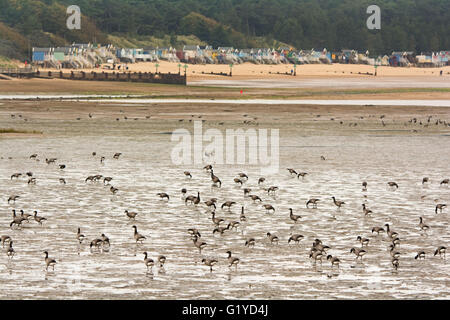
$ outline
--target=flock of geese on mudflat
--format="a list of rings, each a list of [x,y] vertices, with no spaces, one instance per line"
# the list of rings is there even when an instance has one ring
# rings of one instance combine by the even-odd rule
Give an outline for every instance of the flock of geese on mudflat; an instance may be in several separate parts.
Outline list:
[[[229,230],[236,229],[243,223],[247,222],[244,206],[241,206],[241,212],[239,221],[231,221],[227,222],[222,218],[216,216],[218,198],[212,198],[202,202],[211,212],[211,219],[214,225],[213,234],[218,233],[222,235]],[[396,270],[400,267],[400,253],[397,249],[400,245],[399,234],[391,229],[390,225],[386,223],[383,227],[372,227],[372,234],[386,233],[388,239],[391,243],[388,248],[391,258],[392,267]],[[315,239],[309,252],[309,256],[313,261],[322,263],[323,258],[330,262],[332,267],[337,266],[339,269],[340,259],[326,252],[331,248],[319,239]],[[244,197],[250,199],[254,202],[259,202],[266,211],[266,214],[275,213],[276,209],[273,205],[263,202],[260,196],[253,194],[251,188],[243,188]],[[370,240],[359,235],[356,240],[362,247],[352,247],[349,252],[355,255],[356,259],[362,260],[367,251]],[[200,252],[209,245],[201,239],[201,234],[197,228],[188,228],[188,232],[195,246]],[[185,187],[180,191],[186,205],[201,205],[200,191],[195,195],[186,196],[187,191]],[[275,196],[279,188],[275,186],[264,187],[266,177],[260,177],[257,184],[269,195]],[[213,186],[221,188],[222,182],[214,173],[212,165],[207,165],[203,169],[209,173]],[[249,179],[246,173],[239,172],[233,180],[240,188]],[[229,268],[235,265],[236,269],[240,261],[238,257],[233,256],[231,251],[227,251]],[[211,272],[219,260],[212,258],[202,258],[202,263],[209,267]],[[300,234],[291,234],[287,240],[288,244],[292,242],[299,244],[305,237]],[[280,238],[274,234],[267,231],[266,238],[270,244],[279,244]],[[311,198],[305,202],[307,207],[317,209],[320,198]],[[289,218],[296,225],[303,216],[294,214],[293,209],[289,207]],[[305,172],[298,172],[294,169],[287,168],[290,175],[302,179],[309,173]],[[446,246],[440,246],[433,252],[434,256],[445,258]],[[238,204],[234,201],[224,201],[220,208],[229,212],[231,207]],[[420,216],[418,226],[419,231],[425,232],[430,228]],[[250,248],[254,247],[257,241],[255,238],[251,237],[245,240],[244,246]],[[331,198],[338,211],[346,203],[332,196]],[[363,202],[362,209],[364,216],[372,215],[372,211]],[[424,250],[419,250],[413,258],[417,259],[425,259],[426,254]],[[447,204],[440,203],[435,206],[435,213],[441,213]],[[386,184],[393,191],[400,187],[396,182],[391,181]],[[362,181],[362,191],[367,192],[368,186],[367,181]],[[165,193],[158,193],[160,197],[168,200],[170,196]],[[450,179],[445,179],[440,182],[441,186],[448,185]],[[422,184],[430,183],[429,177],[422,178]],[[192,175],[189,171],[185,171],[184,176],[190,179]]]
[[[182,188],[180,194],[185,206],[205,206],[210,213],[213,226],[212,234],[224,235],[232,230],[237,230],[244,224],[248,223],[244,206],[239,204],[235,201],[224,201],[220,206],[222,211],[230,213],[233,206],[241,206],[239,220],[228,221],[217,216],[216,210],[219,205],[218,198],[202,199],[199,191],[194,195],[187,195],[187,188]],[[402,253],[398,251],[401,241],[400,235],[392,229],[388,223],[382,226],[376,226],[371,229],[371,233],[377,236],[385,232],[390,243],[388,249],[392,266],[396,271],[400,266],[400,257]],[[313,263],[322,263],[322,259],[329,261],[332,267],[340,265],[341,259],[328,253],[332,247],[315,238],[308,252]],[[262,206],[267,214],[274,214],[277,210],[272,204],[266,203],[250,188],[242,188],[250,178],[244,173],[240,171],[232,181],[243,191],[243,196]],[[47,218],[38,215],[38,211],[34,210],[33,214],[26,214],[21,208],[19,216],[16,209],[12,209],[12,220],[8,227],[21,230],[23,222],[29,223],[31,218],[42,227]],[[359,235],[354,237],[361,247],[353,246],[348,252],[361,260],[369,252],[368,247],[371,239]],[[202,238],[200,231],[195,226],[186,230],[195,248],[202,254],[202,250],[209,245]],[[89,245],[90,250],[107,251],[111,244],[109,237],[102,233],[100,237],[92,239]],[[143,252],[143,261],[147,271],[151,271],[155,264],[162,269],[166,261],[166,256],[160,255],[154,260],[150,258],[147,252]],[[114,178],[101,175],[92,175],[85,178],[85,183],[103,181],[103,185],[109,185],[112,194],[116,194],[119,190],[110,184]],[[261,190],[274,198],[280,187],[266,185],[268,178],[264,177],[258,177],[258,185]],[[6,254],[12,260],[16,253],[14,249],[12,236],[2,235],[0,240],[4,248],[7,243]],[[214,172],[213,165],[208,165],[203,168],[211,180],[213,188],[222,188],[222,181]],[[224,247],[223,251],[227,256],[227,263],[230,268],[237,267],[241,260]],[[202,257],[201,262],[213,273],[213,267],[219,263],[219,259]],[[133,238],[136,244],[142,244],[147,238],[139,232],[137,226],[133,224]],[[54,258],[50,258],[48,251],[43,251],[46,271],[50,266],[53,271],[57,262]],[[264,238],[272,245],[279,245],[281,238],[273,233],[267,232]],[[294,213],[294,209],[290,208],[286,215],[294,224],[301,223],[302,216]],[[317,209],[320,202],[326,199],[311,198],[304,203],[307,208]],[[290,234],[287,240],[288,246],[291,242],[298,244],[306,237],[300,234]],[[445,245],[440,245],[430,254],[445,259],[446,249]],[[79,226],[73,238],[81,245],[85,242],[86,238]],[[431,227],[424,222],[424,218],[420,216],[417,227],[420,232],[427,232]],[[289,176],[304,179],[308,172],[298,172],[294,169],[288,167]],[[253,237],[246,239],[243,245],[248,248],[253,248],[259,240]],[[347,203],[334,197],[330,198],[338,211]],[[35,180],[31,171],[24,174],[16,173],[10,176],[11,180],[26,176]],[[447,205],[439,202],[434,209],[435,214],[442,213]],[[127,210],[123,210],[125,215],[130,220],[135,220],[138,213]],[[163,191],[155,195],[165,201],[170,201],[171,196]],[[427,254],[424,250],[420,250],[415,254],[414,259],[425,259]],[[17,195],[11,195],[7,200],[8,204],[15,204],[21,197]],[[393,181],[388,181],[387,186],[393,191],[399,189],[399,185]],[[373,214],[366,204],[362,204],[362,213],[366,216]],[[368,188],[367,181],[362,181],[362,192],[367,192]],[[57,158],[45,159],[48,165],[56,163]],[[192,179],[192,173],[184,170],[185,179]],[[444,186],[449,184],[449,179],[443,179],[439,185]],[[422,178],[422,184],[431,183],[428,177]],[[37,154],[32,154],[29,159],[39,161]],[[122,154],[117,153],[112,157],[117,160]],[[64,170],[67,166],[60,164],[59,169]],[[104,163],[105,157],[101,156],[100,162]],[[92,157],[97,155],[94,151]]]
[[[12,220],[9,225],[10,228],[16,230],[22,230],[23,223],[30,223],[31,218],[42,227],[47,218],[39,216],[36,209],[32,215],[24,212],[21,208],[18,216],[16,209],[12,209]],[[109,251],[111,244],[109,237],[102,233],[100,237],[92,239],[89,245],[90,251],[104,252]],[[2,235],[0,239],[3,249],[6,244],[6,255],[10,260],[14,258],[16,252],[13,246],[14,242],[11,236],[7,235]],[[111,177],[105,177],[102,175],[94,175],[86,177],[85,183],[91,182],[94,183],[103,180],[103,185],[108,185],[114,179]],[[31,171],[24,174],[20,173],[15,173],[10,176],[10,180],[19,180],[20,177],[25,176],[29,177],[27,185],[36,184],[36,179]],[[51,267],[53,271],[57,263],[56,259],[49,257],[48,251],[43,251],[46,272]],[[154,260],[150,258],[147,252],[143,252],[145,266],[150,273],[155,264]],[[146,237],[140,234],[137,229],[137,226],[133,225],[132,227],[134,231],[133,236],[136,243],[142,244]],[[82,232],[79,226],[74,238],[78,241],[80,246],[86,241],[86,237]],[[164,272],[164,265],[166,261],[166,256],[159,255],[156,260],[161,272]],[[10,195],[7,200],[8,205],[14,204],[22,197],[18,195]],[[125,210],[126,216],[130,219],[135,219],[137,213]],[[44,159],[48,165],[56,163],[57,158]],[[40,161],[37,154],[32,154],[29,158],[38,162]],[[110,190],[112,194],[116,194],[119,190],[110,185]],[[122,153],[115,153],[112,158],[118,160]],[[67,165],[60,164],[58,166],[60,170],[64,170]],[[65,178],[59,178],[60,183],[66,184]],[[101,155],[100,162],[104,163],[105,157]],[[97,155],[94,151],[91,156],[95,157]],[[30,179],[34,180],[30,183]]]

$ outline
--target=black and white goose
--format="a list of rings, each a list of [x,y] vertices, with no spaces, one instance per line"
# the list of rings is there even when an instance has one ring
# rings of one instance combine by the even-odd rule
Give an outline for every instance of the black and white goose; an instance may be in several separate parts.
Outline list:
[[[213,185],[217,186],[217,183],[219,188],[221,187],[221,181],[216,175],[215,177],[214,173],[212,169],[210,170],[211,174],[211,179],[213,183]]]
[[[225,231],[230,229],[231,225],[229,222],[226,227],[222,227],[220,226],[216,227],[213,231],[213,234],[218,233],[220,233],[220,235],[223,235]]]
[[[212,214],[212,217],[211,218],[213,223],[217,226],[219,226],[221,222],[224,222],[225,220],[221,218],[217,218],[215,215],[215,211],[214,211],[210,214]]]
[[[44,217],[43,217],[36,215],[39,213],[36,211],[34,211],[34,217],[35,221],[39,223],[39,225],[42,225],[42,222],[48,220]]]
[[[33,217],[33,215],[24,213],[24,212],[25,211],[21,210],[20,209],[21,215],[20,217],[24,219],[24,221],[25,221],[29,222],[29,218]]]
[[[211,274],[213,270],[213,266],[217,264],[218,262],[218,260],[214,259],[209,259],[203,258],[202,261],[202,263],[209,267],[210,267],[210,270]]]
[[[230,210],[232,205],[236,204],[236,202],[232,201],[227,201],[223,203],[221,207],[222,210],[225,207],[227,207],[229,212]]]
[[[84,236],[81,232],[81,228],[78,227],[78,228],[77,232],[76,237],[80,245],[82,243],[85,238],[85,234]]]
[[[170,198],[168,194],[166,193],[157,193],[157,194],[161,199],[165,199],[170,200]]]
[[[12,201],[15,203],[18,198],[20,198],[20,196],[16,195],[11,196],[9,197],[7,203],[8,201],[8,204]]]
[[[301,217],[303,216],[293,214],[293,209],[291,208],[289,208],[290,213],[289,216],[292,221],[294,221],[294,223],[297,223],[299,219],[303,218]]]
[[[333,255],[328,255],[327,258],[328,262],[329,260],[333,268],[334,265],[337,265],[339,269],[340,260],[336,257],[331,256]]]
[[[357,238],[357,242],[358,240],[361,244],[361,246],[368,246],[368,245],[370,241],[368,238],[364,238],[360,236],[358,236]]]
[[[246,222],[247,220],[247,219],[244,213],[244,207],[243,205],[241,209],[240,220],[242,222]]]
[[[8,242],[12,241],[12,238],[10,236],[6,235],[2,235],[0,238],[0,243],[2,243],[2,246],[3,248],[6,242],[10,243]]]
[[[193,240],[194,245],[199,249],[199,253],[201,254],[201,250],[208,245],[207,244],[206,242],[199,241],[199,238],[198,237],[194,235],[192,240]]]
[[[304,239],[304,236],[300,234],[294,234],[293,236],[292,234],[288,240],[288,245],[292,241],[297,244],[299,244],[302,239]]]
[[[373,227],[371,232],[373,233],[376,232],[378,236],[380,233],[381,232],[385,232],[385,229],[381,227]]]
[[[437,215],[438,211],[439,209],[441,214],[442,212],[442,210],[448,205],[444,204],[437,204],[435,208],[435,212]]]
[[[158,258],[159,268],[163,268],[166,261],[166,257],[163,255],[159,255]]]
[[[299,172],[297,175],[298,180],[301,176],[303,180],[304,178],[308,173],[306,172]]]
[[[191,195],[185,198],[185,204],[187,205],[188,201],[189,202],[192,204],[198,204],[200,201],[200,192],[198,192],[197,195],[197,197]]]
[[[106,185],[110,183],[113,179],[112,177],[104,177],[103,181],[104,185]]]
[[[250,199],[254,202],[258,201],[262,202],[262,200],[259,196],[255,195],[249,195]]]
[[[416,254],[415,258],[416,260],[419,259],[419,260],[421,259],[425,259],[426,253],[425,255],[425,251],[420,251]]]
[[[136,243],[141,242],[139,243],[143,243],[143,242],[146,238],[146,237],[139,233],[138,234],[137,228],[134,224],[132,227],[134,230],[134,235],[133,235],[136,242]]]
[[[11,175],[11,180],[16,179],[18,179],[21,175],[22,177],[22,173],[15,173]]]
[[[240,259],[236,257],[232,257],[232,252],[230,251],[225,252],[228,254],[228,260],[230,269],[233,265],[234,265],[237,271],[237,265],[239,264],[240,260]]]
[[[13,209],[12,211],[13,213],[13,220],[10,224],[10,228],[12,228],[13,225],[16,225],[17,227],[21,227],[23,221],[27,220],[26,219],[22,217],[16,215],[16,210]]]
[[[366,181],[363,181],[362,184],[362,191],[367,191],[367,185],[368,185]]]
[[[398,270],[399,266],[399,259],[397,258],[393,258],[391,262],[391,263],[395,270]]]
[[[279,240],[278,236],[274,235],[276,234],[271,234],[269,231],[266,235],[268,239],[271,244],[275,243],[278,244]]]
[[[202,237],[201,236],[201,235],[198,229],[194,228],[190,228],[187,230],[190,235],[191,235],[192,239],[193,239],[194,236],[198,238]]]
[[[215,198],[211,198],[211,199],[204,202],[204,203],[209,209],[214,208],[214,210],[216,209],[216,205],[217,199]]]
[[[352,248],[350,251],[350,253],[354,253],[356,255],[356,259],[360,258],[362,261],[362,257],[368,252],[366,250],[358,248]]]
[[[99,238],[95,238],[97,239],[93,239],[90,243],[90,247],[91,251],[93,246],[94,247],[98,249],[100,249],[101,248],[103,244],[103,240]]]
[[[269,196],[270,195],[274,195],[272,196],[276,195],[276,191],[277,191],[280,189],[276,186],[272,186],[266,189],[266,190]]]
[[[392,258],[394,258],[398,259],[400,257],[401,253],[397,251],[395,251],[396,246],[393,244],[392,243],[389,247],[390,254]]]
[[[421,216],[419,219],[419,227],[422,231],[426,231],[427,230],[431,228],[423,222],[423,218]]]
[[[184,171],[184,174],[186,178],[192,179],[192,174],[188,171]]]
[[[389,187],[397,189],[399,188],[398,184],[395,182],[389,182],[387,183]]]
[[[386,232],[389,238],[390,237],[392,239],[397,237],[398,235],[398,233],[391,230],[390,229],[390,225],[386,223],[385,225],[386,227]]]
[[[246,174],[242,172],[240,172],[239,174],[238,172],[238,177],[239,175],[240,179],[245,179],[247,182],[248,178],[247,174]]]
[[[435,250],[434,255],[435,256],[439,254],[440,258],[441,257],[443,256],[445,258],[446,251],[446,247],[444,246],[440,246]]]
[[[255,238],[248,238],[245,243],[244,246],[248,247],[251,248],[249,247],[254,247],[256,242]]]
[[[114,196],[119,190],[119,189],[112,186],[110,187],[110,191]]]
[[[231,221],[230,224],[230,230],[234,230],[233,229],[237,231],[239,226],[240,226],[240,222],[236,221]]]
[[[287,168],[287,169],[291,176],[293,175],[297,176],[298,174],[295,170],[291,168]]]
[[[144,263],[147,268],[147,271],[149,271],[149,267],[151,272],[154,265],[154,260],[148,257],[148,253],[147,252],[143,252],[144,256]]]
[[[367,205],[363,203],[362,206],[364,215],[366,216],[371,214],[372,212],[373,211],[369,209],[365,206]]]
[[[337,206],[338,210],[340,209],[343,204],[345,204],[345,202],[344,201],[340,201],[336,200],[334,196],[332,196],[333,201],[336,206]]]
[[[136,212],[131,212],[127,210],[124,211],[127,217],[131,220],[131,219],[134,220],[138,213]]]
[[[310,253],[309,258],[314,260],[315,264],[318,261],[320,261],[321,264],[322,262],[323,255],[321,251],[317,250],[312,250]]]
[[[267,214],[268,213],[271,211],[273,212],[271,213],[275,213],[275,209],[272,205],[268,204],[264,204],[263,206],[265,209]]]
[[[44,251],[45,256],[44,260],[46,265],[46,269],[48,272],[48,267],[51,266],[54,272],[54,268],[56,264],[57,263],[55,259],[49,257],[48,252],[46,251]]]
[[[313,198],[309,199],[306,203],[306,207],[309,208],[309,204],[312,204],[313,208],[317,208],[317,202],[318,202],[321,200],[317,198]]]

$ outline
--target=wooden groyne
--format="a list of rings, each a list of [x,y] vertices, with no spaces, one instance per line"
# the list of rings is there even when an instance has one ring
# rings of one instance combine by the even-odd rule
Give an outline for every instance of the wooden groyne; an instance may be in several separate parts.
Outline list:
[[[101,72],[91,71],[93,72],[77,71],[66,72],[60,71],[49,71],[43,72],[29,68],[24,69],[0,69],[0,74],[11,77],[20,78],[34,78],[57,79],[77,80],[94,81],[108,81],[131,82],[150,83],[186,85],[186,75],[175,73],[160,73],[138,72]]]
[[[10,78],[8,77],[15,78],[29,78],[34,77],[35,72],[36,74],[37,69],[31,68],[0,68],[0,73],[3,77],[1,78],[6,79]]]

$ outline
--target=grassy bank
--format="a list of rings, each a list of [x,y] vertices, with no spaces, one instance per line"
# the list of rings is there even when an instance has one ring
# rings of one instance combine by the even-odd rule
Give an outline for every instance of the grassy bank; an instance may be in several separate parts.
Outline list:
[[[43,132],[42,131],[32,130],[25,130],[10,128],[0,128],[0,134],[43,134]]]

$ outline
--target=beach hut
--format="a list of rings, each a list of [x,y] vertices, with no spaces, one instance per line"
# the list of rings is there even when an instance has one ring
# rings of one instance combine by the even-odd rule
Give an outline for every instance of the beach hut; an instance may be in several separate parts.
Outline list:
[[[421,55],[416,56],[417,62],[417,66],[420,67],[433,67],[433,60],[432,53],[421,53]]]
[[[120,62],[131,63],[135,63],[135,59],[136,49],[126,48],[121,48],[116,50],[116,56],[119,60]]]
[[[411,52],[393,52],[390,57],[389,61],[391,66],[396,67],[408,67],[415,63],[415,58],[413,53]]]
[[[345,49],[341,51],[341,53],[339,61],[340,63],[349,64],[357,64],[358,62],[358,52],[355,50],[353,50]]]
[[[206,45],[204,46],[199,46],[200,51],[199,52],[201,55],[204,62],[204,63],[208,64],[212,64],[214,63],[213,54],[213,50],[212,46]]]
[[[197,45],[184,45],[183,48],[183,56],[184,56],[182,60],[184,62],[195,64],[195,63],[199,63],[200,60],[201,62],[201,57],[199,60],[199,58],[201,54],[199,51],[200,51],[200,47]]]
[[[45,48],[33,47],[32,50],[32,62],[34,65],[38,65],[47,68],[60,68],[60,62],[55,59],[54,56],[54,48]]]
[[[50,53],[51,52],[51,48],[43,48],[33,47],[32,50],[32,62],[36,64],[39,64],[44,62],[46,58]]]
[[[168,48],[158,48],[157,51],[157,55],[159,59],[171,62],[180,62],[180,60],[177,55],[177,50],[174,48],[170,47]]]

